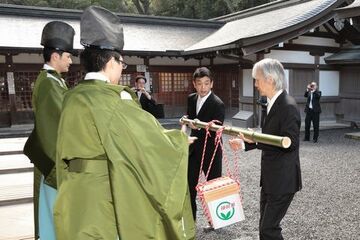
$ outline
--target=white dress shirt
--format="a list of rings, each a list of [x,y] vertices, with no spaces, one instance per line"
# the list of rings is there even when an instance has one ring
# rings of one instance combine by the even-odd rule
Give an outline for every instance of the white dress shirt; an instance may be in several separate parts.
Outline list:
[[[48,77],[52,79],[53,79],[59,83],[59,85],[65,88],[67,88],[65,81],[63,78],[60,78],[60,79],[56,77],[49,73],[47,73],[47,77]],[[56,72],[55,68],[54,68],[51,66],[47,64],[44,64],[43,67],[43,69],[48,70],[54,71]]]
[[[104,81],[108,83],[111,81],[103,74],[99,72],[88,72],[85,76],[84,80],[99,80]]]
[[[211,90],[206,96],[202,97],[201,97],[198,95],[196,106],[196,114],[197,116],[202,107],[204,103],[207,99],[211,93]]]
[[[274,103],[279,96],[283,91],[284,90],[280,90],[270,99],[271,98],[267,98],[268,102],[267,109],[267,113],[268,115]]]
[[[313,95],[314,91],[311,91],[310,94],[310,99],[309,108],[312,109],[313,107],[312,101],[313,99]]]
[[[140,99],[142,94],[142,92],[140,91],[135,92],[137,93],[138,99]]]

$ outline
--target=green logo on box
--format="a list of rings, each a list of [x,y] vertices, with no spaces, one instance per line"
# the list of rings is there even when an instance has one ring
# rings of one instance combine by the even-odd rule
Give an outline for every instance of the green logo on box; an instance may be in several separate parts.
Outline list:
[[[226,201],[227,202],[222,202],[218,205],[216,209],[216,213],[217,217],[221,219],[222,220],[227,220],[231,219],[234,215],[235,211],[235,203],[231,203]]]

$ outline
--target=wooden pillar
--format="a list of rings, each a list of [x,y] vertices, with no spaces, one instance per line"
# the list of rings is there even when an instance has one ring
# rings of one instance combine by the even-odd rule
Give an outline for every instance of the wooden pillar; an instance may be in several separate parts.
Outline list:
[[[244,88],[243,83],[244,85],[243,79],[243,75],[242,73],[243,69],[242,65],[241,58],[239,58],[238,69],[238,87],[239,85],[238,92],[239,90],[238,95],[239,96],[237,100],[238,107],[239,109],[237,110],[243,110],[242,105],[240,105],[240,97],[244,96],[243,95],[243,86]]]
[[[152,80],[150,78],[149,68],[150,62],[150,58],[148,57],[144,57],[143,59],[143,63],[145,67],[144,72],[145,73],[143,73],[147,80],[147,82],[145,85],[146,87],[146,84],[149,89],[146,90],[150,90],[152,93]]]
[[[315,73],[314,80],[317,84],[319,86],[320,70],[319,71],[320,61],[320,56],[318,55],[316,55],[314,56],[315,60]]]
[[[232,109],[232,101],[233,93],[232,95],[233,87],[234,86],[234,87],[235,89],[236,83],[234,83],[234,85],[233,86],[233,80],[234,81],[236,81],[232,78],[232,74],[229,73],[229,74],[224,75],[226,76],[226,80],[229,87],[228,91],[229,91],[228,95],[229,103],[229,108],[231,113]]]
[[[210,57],[210,69],[213,69],[214,65],[214,57]]]
[[[313,81],[315,81],[318,85],[319,87],[320,69],[320,58],[322,55],[323,57],[325,53],[321,51],[311,51],[310,54],[312,56],[314,56],[314,77]]]
[[[145,66],[146,64],[147,68],[150,64],[150,57],[144,57],[143,60]]]
[[[13,55],[9,53],[7,53],[5,57],[5,63],[7,67],[6,74],[6,79],[8,87],[9,100],[10,112],[9,116],[10,116],[9,122],[11,126],[15,122],[16,114],[16,95],[15,88],[14,69],[12,57]]]
[[[259,94],[255,86],[255,79],[253,79],[253,111],[254,115],[253,122],[254,127],[256,127],[260,125],[259,118],[258,110],[257,101],[259,97]],[[264,59],[264,52],[261,52],[256,54],[256,62],[260,61],[260,60]]]

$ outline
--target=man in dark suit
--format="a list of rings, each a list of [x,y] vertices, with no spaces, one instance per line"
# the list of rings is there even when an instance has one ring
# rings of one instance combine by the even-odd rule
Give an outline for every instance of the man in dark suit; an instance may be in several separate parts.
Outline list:
[[[257,105],[258,103],[261,107],[261,112],[260,127],[262,128],[264,124],[265,118],[267,114],[267,97],[265,96],[260,96],[260,97],[257,101]]]
[[[211,90],[213,86],[213,81],[210,70],[204,66],[196,69],[193,75],[193,83],[196,93],[191,94],[188,96],[187,109],[187,114],[189,119],[198,119],[205,122],[209,122],[213,120],[217,120],[223,123],[225,116],[225,106],[221,99],[212,92]],[[189,148],[188,180],[194,221],[196,218],[196,197],[197,193],[195,188],[198,183],[200,168],[206,133],[205,129],[199,129],[193,126],[189,126],[192,128],[191,132],[191,136],[197,137],[197,139]],[[206,174],[208,170],[212,156],[214,152],[215,148],[214,142],[216,133],[211,131],[209,136],[207,142],[202,171]],[[222,153],[220,147],[219,147],[214,158],[208,178],[208,180],[220,177],[222,173]]]
[[[312,120],[314,130],[313,141],[315,144],[318,140],[319,132],[319,118],[321,111],[320,103],[321,93],[322,92],[317,89],[317,85],[316,82],[313,82],[307,85],[307,89],[305,92],[304,97],[307,98],[307,102],[305,108],[306,117],[305,120],[305,136],[304,141],[309,141],[310,139],[310,128],[311,122]]]
[[[155,100],[152,97],[149,92],[146,91],[145,86],[147,79],[142,75],[138,75],[135,80],[135,91],[137,95],[142,108],[143,109],[148,112],[154,115],[156,104]]]
[[[253,76],[256,80],[255,85],[259,91],[261,96],[265,96],[268,98],[267,115],[262,129],[262,133],[288,137],[292,140],[290,147],[286,149],[250,141],[240,134],[240,136],[245,142],[245,150],[259,149],[262,150],[261,165],[261,175],[260,184],[261,188],[260,207],[260,217],[259,228],[260,240],[283,240],[280,223],[285,215],[296,192],[300,190],[302,185],[299,156],[299,136],[301,120],[299,111],[294,99],[286,93],[285,78],[284,69],[280,62],[274,59],[265,59],[255,64],[253,71]],[[240,142],[240,138],[230,142],[233,149],[239,148]]]

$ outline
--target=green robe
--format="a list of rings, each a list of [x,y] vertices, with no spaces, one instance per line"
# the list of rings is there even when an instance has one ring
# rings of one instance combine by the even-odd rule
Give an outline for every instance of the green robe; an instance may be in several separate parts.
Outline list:
[[[187,176],[187,167],[188,145],[187,135],[179,130],[165,130],[152,115],[141,109],[138,102],[134,101],[136,97],[130,89],[120,86],[111,85],[99,80],[86,80],[67,93],[64,102],[64,106],[59,126],[57,151],[58,195],[54,211],[57,239],[62,240],[74,239],[81,240],[97,239],[116,240],[118,235],[123,240],[137,240],[148,239],[161,240],[194,239],[195,227],[192,217],[188,191]],[[124,90],[131,94],[133,99],[122,99],[119,94]]]
[[[68,90],[60,75],[53,71],[49,74],[47,70],[42,70],[38,76],[35,83],[32,99],[34,108],[36,134],[41,147],[43,151],[50,161],[56,162],[56,150],[57,132],[62,108],[62,104],[65,92]],[[56,189],[56,172],[53,167],[45,178],[45,182]]]
[[[35,239],[37,239],[38,231],[38,208],[40,179],[42,174],[38,167],[38,164],[44,164],[48,166],[52,164],[44,161],[52,161],[54,164],[56,160],[56,145],[58,125],[62,108],[62,103],[67,87],[61,79],[60,75],[53,71],[52,70],[50,75],[47,70],[42,70],[39,74],[35,82],[32,99],[35,118],[35,128],[32,134],[34,138],[30,137],[27,142],[28,149],[24,149],[25,154],[28,155],[32,162],[36,162],[34,169],[34,207],[35,229]],[[46,176],[45,183],[55,188],[56,188],[56,169],[53,167]],[[31,153],[26,154],[26,150]]]

